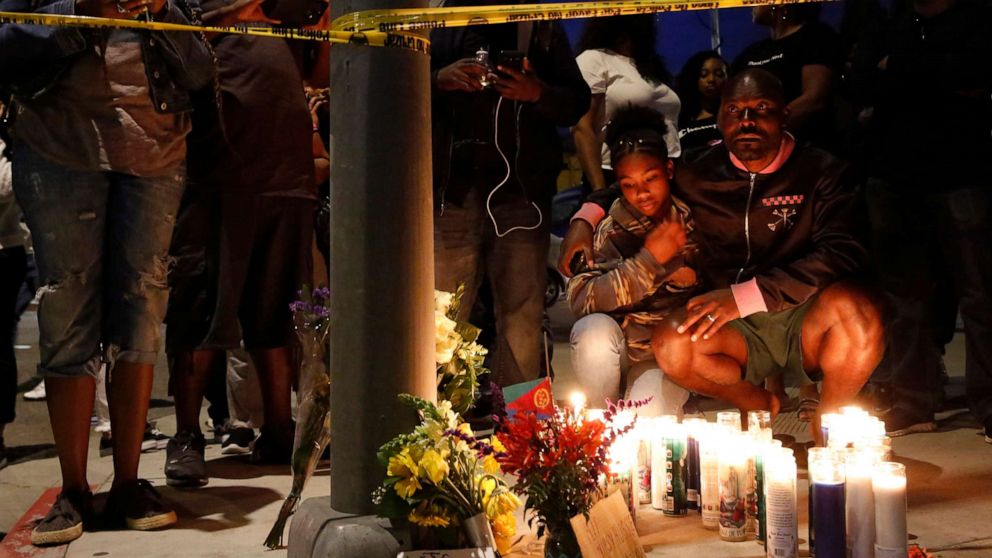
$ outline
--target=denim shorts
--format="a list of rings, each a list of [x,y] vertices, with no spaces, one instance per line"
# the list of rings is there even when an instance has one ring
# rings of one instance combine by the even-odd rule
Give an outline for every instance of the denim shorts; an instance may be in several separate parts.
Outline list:
[[[179,204],[185,185],[185,168],[181,164],[162,177],[140,177],[114,172],[74,170],[60,166],[39,155],[21,141],[13,149],[13,188],[32,234],[41,287],[38,314],[40,333],[40,360],[37,371],[44,377],[96,376],[102,361],[112,368],[115,361],[154,363],[161,343],[161,329],[168,297],[169,246]]]

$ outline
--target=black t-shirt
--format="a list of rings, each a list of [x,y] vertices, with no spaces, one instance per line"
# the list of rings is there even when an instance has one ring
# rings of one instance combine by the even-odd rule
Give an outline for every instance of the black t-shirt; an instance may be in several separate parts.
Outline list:
[[[738,56],[732,67],[732,73],[736,73],[750,67],[760,67],[772,73],[782,81],[787,103],[792,101],[802,94],[802,70],[804,66],[815,65],[823,65],[833,70],[836,76],[843,62],[843,52],[839,36],[831,27],[819,22],[804,24],[798,31],[780,39],[764,39],[749,46]],[[810,141],[820,147],[829,147],[833,140],[828,107],[819,113],[810,116],[799,130],[791,130],[799,139]]]
[[[712,141],[721,139],[721,135],[718,127],[715,115],[707,118],[694,120],[689,120],[681,122],[679,128],[679,142],[684,152],[693,149],[701,147],[708,146]]]

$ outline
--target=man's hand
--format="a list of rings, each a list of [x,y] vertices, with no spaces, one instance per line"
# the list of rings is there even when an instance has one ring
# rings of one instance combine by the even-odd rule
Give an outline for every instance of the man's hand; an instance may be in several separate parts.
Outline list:
[[[676,330],[680,333],[684,333],[695,326],[690,340],[694,342],[700,339],[709,339],[715,334],[727,323],[740,317],[740,313],[731,290],[727,288],[710,292],[691,299],[686,306],[688,317]]]
[[[651,230],[645,239],[644,246],[652,255],[659,264],[667,264],[682,248],[685,244],[686,240],[686,235],[683,226],[677,222],[668,222],[666,223],[660,223]]]
[[[480,79],[488,73],[488,68],[476,62],[474,58],[463,58],[439,70],[436,79],[436,86],[443,91],[455,91],[476,92],[483,89]]]
[[[581,253],[586,265],[591,267],[593,263],[593,227],[587,222],[581,219],[575,219],[570,225],[565,237],[560,247],[560,252],[558,264],[558,270],[566,277],[573,277],[573,272],[569,267],[576,254]]]
[[[533,72],[529,60],[525,58],[523,62],[523,72],[499,65],[496,69],[502,74],[496,81],[494,85],[495,90],[504,98],[511,100],[533,103],[539,101],[543,92],[544,85]]]
[[[114,0],[76,0],[76,14],[86,16],[119,19],[134,19],[146,11],[152,14],[158,14],[165,6],[167,0],[123,0],[119,2]]]

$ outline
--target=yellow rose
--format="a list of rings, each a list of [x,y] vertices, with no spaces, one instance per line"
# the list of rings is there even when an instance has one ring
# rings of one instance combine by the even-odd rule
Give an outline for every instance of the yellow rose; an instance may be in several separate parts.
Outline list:
[[[439,366],[450,362],[457,348],[461,341],[461,337],[455,330],[457,323],[446,317],[443,313],[435,311],[435,322],[436,362]]]
[[[448,464],[437,451],[432,449],[426,451],[420,461],[419,476],[427,478],[436,485],[440,484],[441,482],[449,472],[449,468]]]

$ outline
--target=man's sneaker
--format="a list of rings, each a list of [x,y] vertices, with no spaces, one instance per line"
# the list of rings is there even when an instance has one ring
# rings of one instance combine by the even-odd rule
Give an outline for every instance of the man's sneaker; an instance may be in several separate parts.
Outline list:
[[[87,491],[68,491],[62,490],[51,509],[43,519],[36,525],[31,534],[31,543],[37,546],[63,544],[73,541],[82,535],[84,519],[92,518],[92,494]]]
[[[6,448],[5,449],[4,441],[2,437],[0,437],[0,470],[6,467],[8,463]]]
[[[230,432],[226,439],[221,446],[221,453],[225,455],[238,455],[249,454],[252,450],[251,445],[255,438],[253,429],[246,427],[235,427]]]
[[[992,444],[992,417],[991,417],[985,421],[984,438],[986,443]],[[0,442],[0,446],[2,446],[2,442]]]
[[[202,434],[183,431],[168,441],[166,450],[167,454],[164,470],[168,485],[175,487],[197,487],[206,485],[208,481],[205,463],[205,439]]]
[[[251,462],[261,464],[277,464],[282,465],[291,463],[292,457],[295,422],[294,427],[286,432],[276,433],[264,426],[260,429],[260,433],[252,445]]]
[[[46,392],[45,383],[43,379],[32,389],[28,391],[23,394],[23,398],[28,401],[42,401],[46,400],[47,396]]]
[[[150,484],[147,480],[140,479],[121,484],[112,488],[108,497],[106,507],[106,516],[110,525],[123,525],[130,529],[144,531],[164,528],[174,525],[177,521],[177,516],[173,509]]]
[[[166,449],[169,441],[169,437],[161,432],[153,424],[148,424],[144,433],[141,448],[141,452],[149,452]]]
[[[932,415],[928,417],[913,414],[906,410],[898,407],[893,407],[884,417],[884,422],[886,426],[886,434],[891,437],[898,437],[913,433],[918,433],[933,432],[937,426]]]

